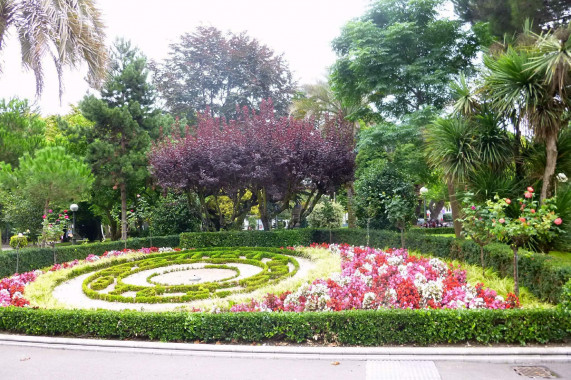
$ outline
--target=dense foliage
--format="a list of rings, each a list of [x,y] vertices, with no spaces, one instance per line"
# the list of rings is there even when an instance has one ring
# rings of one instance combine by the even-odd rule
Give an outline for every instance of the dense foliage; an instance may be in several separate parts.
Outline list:
[[[194,32],[183,34],[179,42],[171,44],[168,58],[156,67],[155,81],[168,109],[175,115],[194,119],[197,112],[203,112],[208,108],[212,116],[224,117],[228,120],[236,118],[241,107],[258,108],[263,100],[271,98],[279,115],[286,114],[290,101],[295,91],[295,83],[285,61],[281,55],[276,55],[270,48],[247,36],[245,32],[238,34],[224,33],[213,27],[198,27]]]
[[[333,47],[338,57],[331,74],[334,89],[342,99],[348,101],[352,104],[373,103],[382,116],[399,118],[429,105],[441,108],[449,99],[448,81],[462,70],[469,70],[479,47],[477,36],[471,31],[466,32],[462,28],[461,22],[439,18],[437,6],[440,2],[436,0],[382,0],[374,3],[366,14],[355,21],[350,22],[344,27],[340,36],[334,40]]]
[[[155,144],[149,156],[152,173],[163,188],[175,189],[198,194],[203,213],[203,229],[217,229],[240,228],[244,218],[253,205],[258,205],[261,219],[265,230],[270,229],[270,220],[280,212],[290,208],[290,203],[299,201],[300,192],[308,192],[300,216],[307,216],[324,193],[332,192],[341,185],[352,179],[354,162],[352,127],[339,118],[328,120],[321,131],[315,129],[312,123],[285,117],[280,118],[275,114],[272,102],[262,102],[259,113],[244,109],[239,118],[227,122],[223,119],[211,117],[208,113],[200,114],[196,128],[181,137],[173,136]],[[220,210],[220,196],[227,196],[232,201],[232,212],[228,221]],[[216,206],[214,216],[207,206],[207,197],[213,198]]]
[[[441,310],[364,310],[333,313],[232,313],[210,314],[173,312],[157,313],[126,311],[47,310],[23,308],[0,308],[0,331],[20,334],[87,337],[114,339],[140,339],[187,342],[262,342],[280,340],[299,343],[305,342],[332,343],[351,345],[373,346],[393,344],[409,344],[428,345],[432,344],[476,342],[485,344],[494,343],[514,343],[518,344],[560,342],[569,339],[570,320],[566,314],[554,309],[532,310]]]

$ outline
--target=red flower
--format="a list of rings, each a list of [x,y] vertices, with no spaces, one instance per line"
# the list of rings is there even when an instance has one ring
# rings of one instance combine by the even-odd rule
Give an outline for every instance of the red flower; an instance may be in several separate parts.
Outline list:
[[[531,193],[535,192],[534,191],[533,187],[527,187],[527,191]]]
[[[561,225],[562,223],[562,219],[560,218],[558,218],[554,220],[554,223],[557,225]]]
[[[507,204],[511,204],[511,200],[508,198],[506,198],[505,201]]]
[[[526,191],[524,195],[526,199],[527,198],[532,198],[533,194],[534,193],[528,192]]]
[[[527,222],[526,221],[526,218],[522,217],[520,217],[519,220],[523,223]]]

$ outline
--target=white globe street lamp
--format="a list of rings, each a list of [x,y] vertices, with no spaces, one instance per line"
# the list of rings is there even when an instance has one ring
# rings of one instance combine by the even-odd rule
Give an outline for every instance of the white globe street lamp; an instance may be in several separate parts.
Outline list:
[[[429,190],[427,188],[423,186],[419,191],[420,193],[423,197],[423,205],[424,211],[423,215],[423,219],[427,224],[426,217],[427,213],[426,212],[426,194]]]
[[[76,204],[71,204],[70,207],[70,209],[73,213],[72,232],[72,245],[75,245],[76,243],[75,225],[76,223],[76,212],[78,209],[78,205]]]

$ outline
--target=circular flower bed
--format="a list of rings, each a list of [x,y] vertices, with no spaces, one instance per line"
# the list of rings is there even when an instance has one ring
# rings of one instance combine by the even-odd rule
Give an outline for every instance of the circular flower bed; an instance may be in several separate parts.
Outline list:
[[[110,251],[101,256],[89,255],[83,263],[77,260],[53,266],[49,271],[68,270],[57,280],[58,284],[75,278],[81,286],[84,295],[92,299],[124,303],[183,303],[200,299],[220,299],[236,293],[246,293],[292,276],[299,270],[299,262],[291,255],[298,256],[299,252],[290,247],[288,250],[267,248],[211,248],[184,251],[170,248],[147,248],[139,250]],[[422,308],[448,309],[469,308],[505,309],[519,307],[519,299],[509,292],[505,300],[494,291],[479,283],[474,286],[466,283],[466,271],[435,258],[421,258],[411,255],[404,249],[382,250],[344,245],[311,245],[318,248],[328,248],[331,254],[341,258],[341,272],[328,278],[313,277],[318,279],[276,294],[269,293],[251,301],[213,309],[219,311],[332,311],[360,309],[401,308],[415,309]],[[23,296],[25,286],[41,275],[43,271],[33,271],[0,280],[0,306],[28,306],[29,302]]]

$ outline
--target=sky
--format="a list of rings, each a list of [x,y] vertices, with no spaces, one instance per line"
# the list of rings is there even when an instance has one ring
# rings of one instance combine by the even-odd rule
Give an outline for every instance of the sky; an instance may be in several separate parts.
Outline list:
[[[340,34],[341,28],[350,20],[363,14],[369,5],[370,0],[290,0],[286,1],[258,0],[163,0],[156,2],[137,0],[96,0],[107,28],[107,41],[110,45],[116,37],[123,37],[139,47],[148,58],[160,61],[167,57],[170,43],[177,42],[182,34],[193,31],[197,26],[213,26],[219,29],[236,33],[246,31],[249,36],[257,39],[284,57],[299,84],[313,83],[326,77],[328,67],[334,63],[336,57],[331,48],[331,41]],[[56,70],[49,61],[44,62],[45,85],[41,98],[35,98],[35,80],[32,72],[26,72],[22,69],[18,42],[13,29],[0,56],[0,61],[3,71],[0,75],[0,98],[20,97],[28,99],[37,106],[43,115],[64,114],[90,90],[85,80],[85,67],[64,73],[64,93],[60,104]]]

